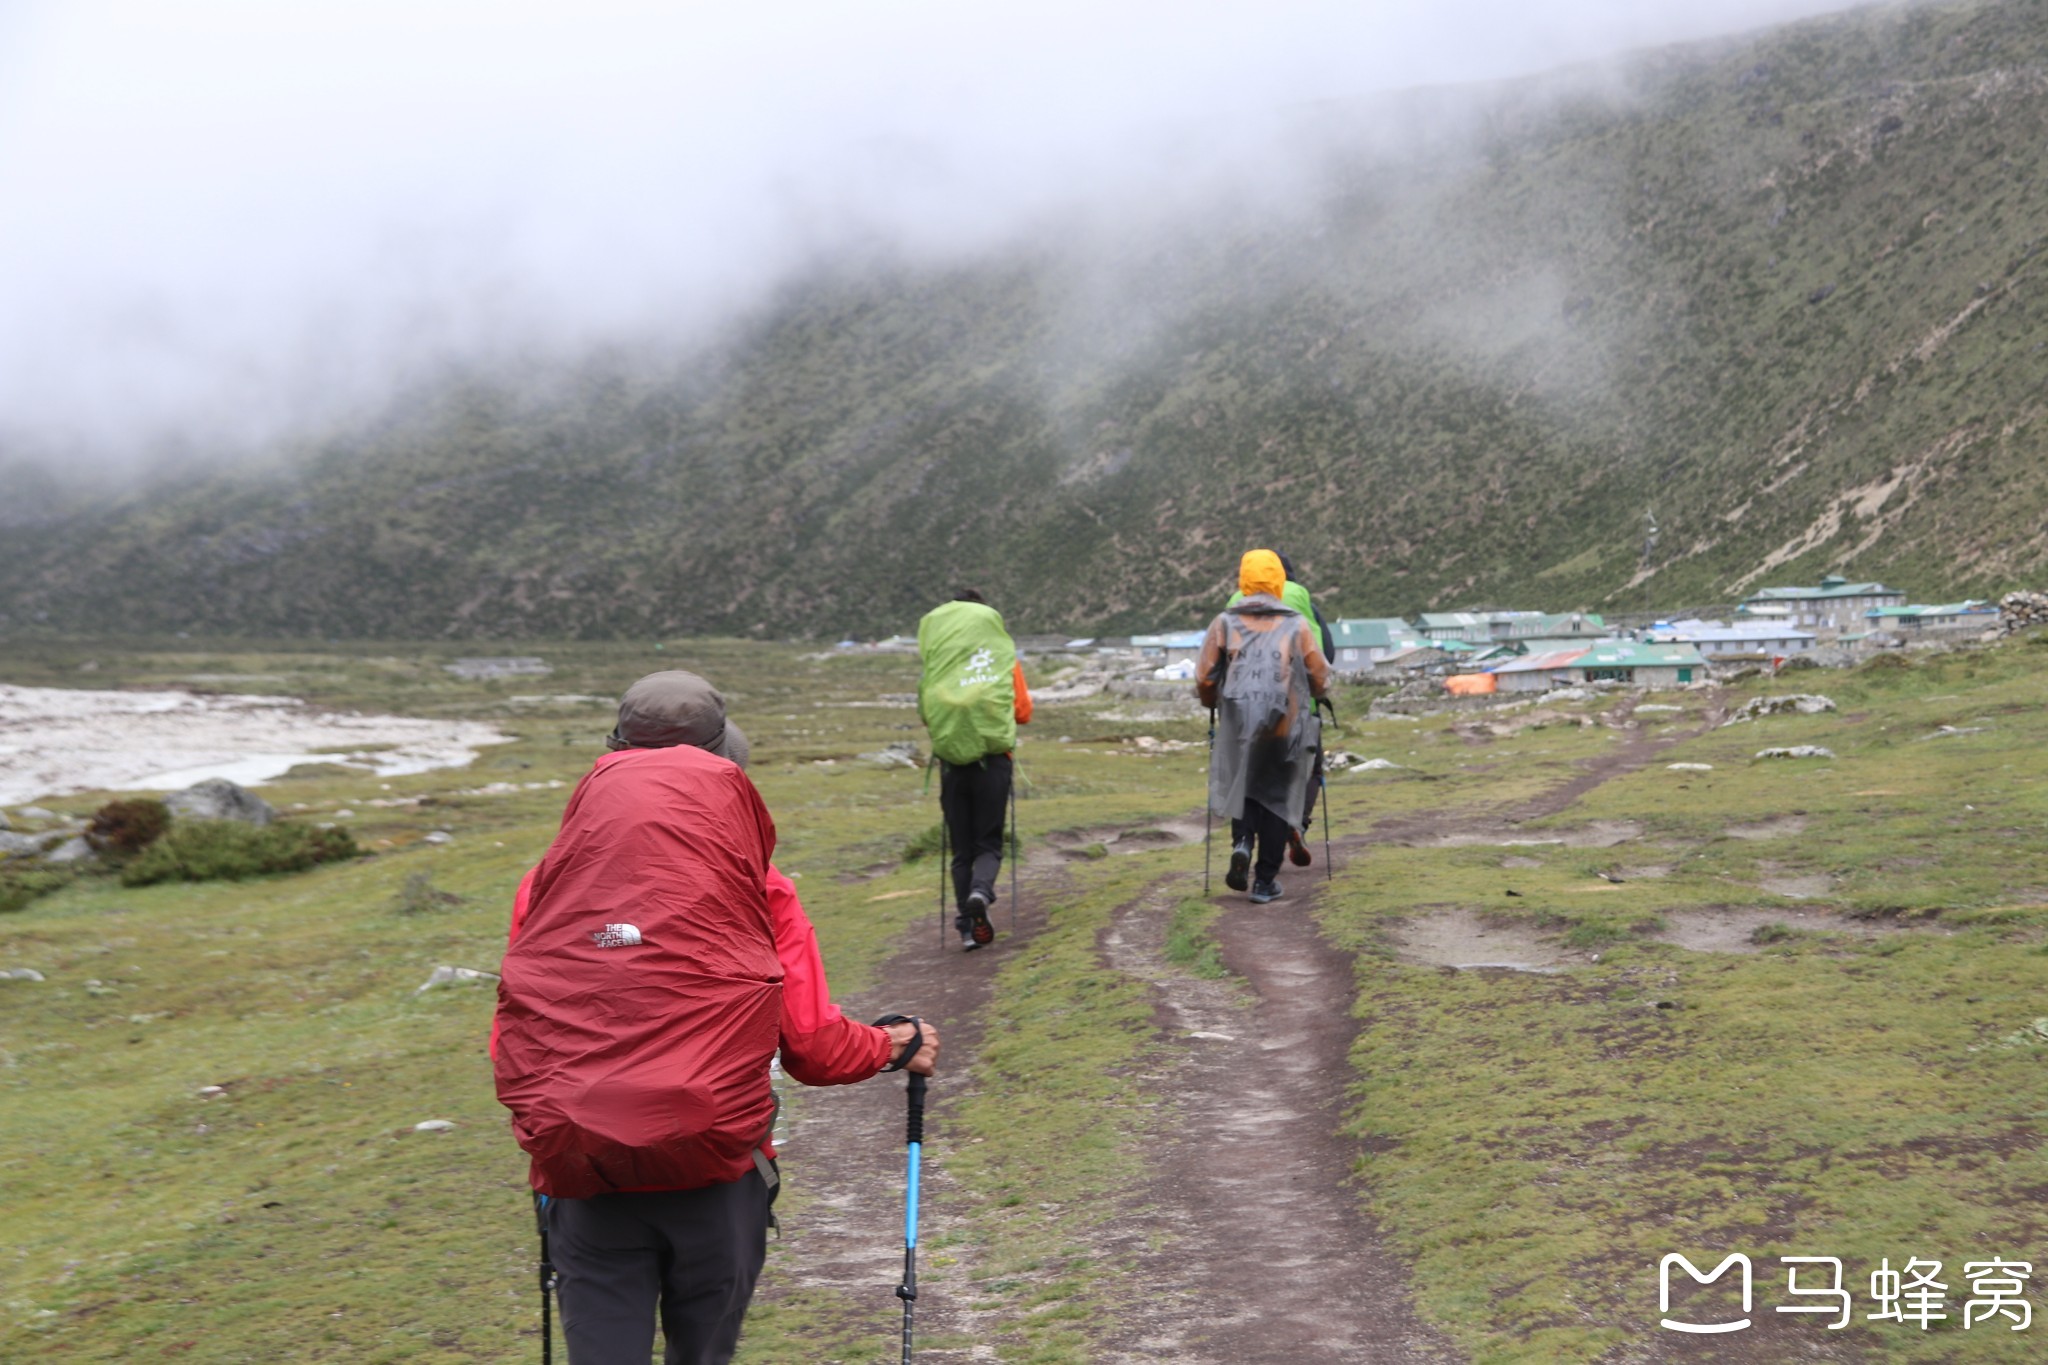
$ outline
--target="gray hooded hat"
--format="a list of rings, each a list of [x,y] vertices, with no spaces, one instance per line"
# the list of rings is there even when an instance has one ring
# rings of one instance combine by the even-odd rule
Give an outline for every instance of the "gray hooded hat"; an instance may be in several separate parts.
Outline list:
[[[647,675],[628,688],[620,702],[617,725],[607,740],[609,749],[660,748],[688,745],[703,748],[744,767],[749,754],[749,742],[738,726],[726,718],[723,696],[705,679],[689,671],[671,670]]]

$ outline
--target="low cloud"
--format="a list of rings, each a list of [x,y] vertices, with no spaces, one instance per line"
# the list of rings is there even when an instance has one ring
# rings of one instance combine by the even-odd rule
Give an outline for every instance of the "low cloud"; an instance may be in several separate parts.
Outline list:
[[[796,271],[876,247],[917,260],[967,260],[1052,223],[1094,222],[1116,232],[1229,204],[1287,207],[1313,179],[1316,109],[1387,90],[1490,80],[1830,10],[1828,0],[1713,0],[1681,11],[1631,0],[1400,0],[1371,6],[1296,0],[1262,6],[1144,3],[1106,7],[1063,0],[997,9],[914,3],[678,7],[605,0],[574,6],[459,0],[276,5],[262,0],[0,2],[0,449],[61,451],[65,463],[113,459],[174,436],[185,449],[252,448],[294,427],[345,419],[441,363],[559,358],[620,338],[700,338]]]

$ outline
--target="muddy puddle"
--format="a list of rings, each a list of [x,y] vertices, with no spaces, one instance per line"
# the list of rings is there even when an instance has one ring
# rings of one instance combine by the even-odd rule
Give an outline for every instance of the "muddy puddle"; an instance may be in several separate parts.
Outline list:
[[[1457,831],[1437,836],[1399,841],[1408,846],[1436,848],[1472,847],[1534,847],[1607,848],[1641,838],[1644,827],[1632,821],[1601,821],[1577,828],[1556,830],[1521,830],[1511,826]]]
[[[1472,910],[1452,908],[1434,911],[1402,921],[1391,931],[1401,960],[1417,964],[1468,970],[1502,970],[1554,975],[1592,960],[1589,953],[1563,948],[1557,939],[1520,922],[1490,918]]]
[[[1204,836],[1203,824],[1193,821],[1165,821],[1160,823],[1125,828],[1115,827],[1058,831],[1045,835],[1038,850],[1026,849],[1043,861],[1068,862],[1087,861],[1109,856],[1151,852],[1200,843]],[[1227,853],[1229,837],[1227,825],[1220,823],[1213,836],[1223,845],[1222,852]]]
[[[1746,840],[1761,840],[1792,836],[1803,832],[1807,827],[1807,820],[1800,816],[1782,816],[1751,824],[1728,825],[1724,831],[1727,837]]]
[[[1561,936],[1522,922],[1462,908],[1448,908],[1398,921],[1389,928],[1399,960],[1418,965],[1470,970],[1494,970],[1553,975],[1598,961],[1598,952],[1564,946]],[[1664,927],[1641,937],[1696,952],[1747,955],[1763,952],[1787,935],[1833,935],[1869,940],[1912,928],[1941,933],[1950,932],[1930,926],[1850,919],[1820,910],[1702,907],[1665,912]]]

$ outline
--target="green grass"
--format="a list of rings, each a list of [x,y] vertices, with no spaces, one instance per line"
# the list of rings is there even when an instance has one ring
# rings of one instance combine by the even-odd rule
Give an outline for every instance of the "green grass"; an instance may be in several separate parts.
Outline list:
[[[1485,1362],[1586,1362],[1653,1343],[1657,1257],[1748,1250],[1769,1306],[1777,1254],[1841,1255],[1854,1282],[1881,1257],[2027,1257],[2048,1165],[2040,1137],[2048,1096],[2034,1024],[2048,991],[2048,688],[2035,647],[2017,644],[1894,668],[1799,676],[1842,710],[1708,731],[1511,837],[1561,838],[1596,821],[1633,821],[1643,836],[1612,848],[1387,843],[1371,834],[1384,820],[1425,835],[1503,811],[1575,776],[1622,741],[1611,725],[1551,725],[1474,738],[1465,716],[1351,723],[1341,745],[1405,767],[1331,779],[1334,832],[1366,838],[1315,903],[1324,932],[1359,963],[1348,1129],[1362,1140],[1356,1193],[1405,1260],[1420,1310]],[[50,979],[0,985],[0,1358],[405,1361],[525,1358],[537,1328],[522,1174],[482,1057],[489,989],[414,990],[437,964],[493,967],[513,885],[538,854],[609,721],[602,703],[539,716],[437,669],[435,650],[113,649],[99,642],[96,682],[166,682],[197,672],[277,675],[327,703],[498,719],[519,737],[465,770],[383,781],[317,770],[266,789],[294,822],[344,821],[366,857],[263,880],[128,886],[88,876],[0,919],[0,966],[33,965]],[[1146,1283],[1133,1265],[1100,1258],[1101,1232],[1153,1179],[1150,1138],[1168,1115],[1154,985],[1108,966],[1101,944],[1120,907],[1170,894],[1160,952],[1177,971],[1217,976],[1212,904],[1182,895],[1200,851],[1183,846],[1041,864],[1047,929],[1001,957],[981,1051],[933,1124],[956,1200],[929,1260],[972,1284],[973,1337],[1006,1361],[1077,1362]],[[904,657],[805,661],[785,647],[711,642],[648,647],[546,645],[563,692],[613,693],[647,667],[682,661],[716,677],[757,745],[754,768],[840,994],[870,986],[906,933],[929,928],[931,864],[902,864],[903,845],[937,813],[919,774],[847,760],[915,730],[908,709],[847,705],[909,690]],[[1141,830],[1183,817],[1200,801],[1202,754],[1122,755],[1082,708],[1046,708],[1021,751],[1027,832]],[[896,1306],[882,1293],[780,1290],[775,1251],[744,1350],[752,1364],[888,1359]],[[1550,936],[1585,959],[1564,974],[1452,973],[1403,961],[1391,925],[1447,907],[1475,910]],[[1859,1322],[1844,1335],[1867,1359],[2000,1361],[2017,1347],[1958,1321],[1923,1336]],[[1762,910],[1749,955],[1691,953],[1653,937],[1693,913]],[[1809,767],[1749,761],[1765,744],[1821,741],[1841,757]],[[68,676],[55,649],[8,659],[9,681]],[[1796,904],[1761,885],[1793,874],[1831,879],[1828,893]],[[1200,739],[1199,721],[1147,724],[1161,738]],[[1692,714],[1640,718],[1655,733],[1697,725]],[[1939,726],[1987,722],[1986,733],[1928,740]],[[426,1117],[456,1121],[449,1134],[412,1131]],[[1601,718],[1605,699],[1555,710]],[[1666,874],[1598,875],[1655,863]]]
[[[1230,975],[1220,956],[1220,946],[1210,933],[1210,928],[1220,911],[1215,902],[1187,897],[1176,904],[1166,932],[1165,951],[1168,960],[1199,978],[1220,979]]]

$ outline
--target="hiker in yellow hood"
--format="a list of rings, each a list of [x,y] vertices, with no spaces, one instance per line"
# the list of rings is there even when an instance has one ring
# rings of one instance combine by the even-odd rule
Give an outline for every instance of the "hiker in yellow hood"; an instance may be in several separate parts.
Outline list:
[[[1303,827],[1307,783],[1319,742],[1313,701],[1327,696],[1330,669],[1317,643],[1313,624],[1280,600],[1288,582],[1278,554],[1260,548],[1243,554],[1238,574],[1242,599],[1219,614],[1207,629],[1196,671],[1197,696],[1216,716],[1215,741],[1209,767],[1209,801],[1213,814],[1231,820],[1233,849],[1224,882],[1233,890],[1248,890],[1254,904],[1279,898],[1278,871],[1292,835]]]

